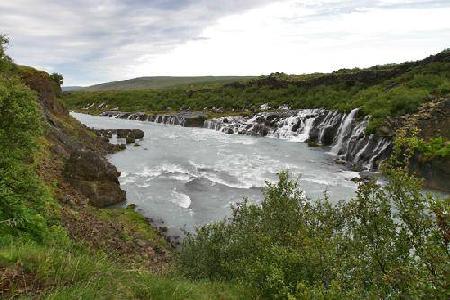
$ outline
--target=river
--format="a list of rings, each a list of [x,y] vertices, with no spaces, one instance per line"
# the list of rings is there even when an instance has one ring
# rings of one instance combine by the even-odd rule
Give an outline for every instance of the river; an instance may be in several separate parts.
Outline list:
[[[230,215],[230,205],[240,201],[246,196],[250,201],[258,203],[264,198],[262,191],[266,181],[276,182],[279,170],[288,170],[293,178],[299,181],[300,187],[311,201],[322,197],[325,190],[332,202],[348,199],[354,195],[357,185],[349,179],[360,176],[355,172],[351,172],[334,162],[334,156],[327,153],[327,148],[311,148],[306,144],[274,138],[265,138],[242,135],[227,135],[217,131],[201,128],[193,128],[114,118],[93,116],[77,113],[70,114],[87,126],[98,129],[135,128],[145,131],[145,138],[139,142],[139,146],[128,145],[126,150],[109,156],[110,162],[114,164],[121,173],[119,180],[122,188],[127,192],[127,204],[135,204],[137,208],[144,216],[152,218],[156,224],[164,224],[171,235],[180,235],[183,230],[192,232],[196,226],[222,219]]]

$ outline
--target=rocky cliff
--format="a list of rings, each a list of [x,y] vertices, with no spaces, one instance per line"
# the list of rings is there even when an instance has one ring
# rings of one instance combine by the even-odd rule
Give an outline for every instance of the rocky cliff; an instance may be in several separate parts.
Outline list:
[[[450,140],[450,97],[435,97],[432,101],[425,103],[416,113],[399,118],[397,121],[390,121],[391,128],[402,128],[409,132],[415,131],[418,137],[426,141],[438,136]],[[416,152],[410,162],[410,169],[425,180],[425,186],[432,189],[437,189],[450,192],[450,161],[449,157],[435,157],[431,159],[422,153]]]
[[[67,231],[71,239],[81,242],[95,250],[99,250],[111,256],[113,260],[141,266],[156,272],[160,272],[166,269],[170,258],[170,247],[162,235],[132,208],[128,209],[98,209],[112,205],[123,203],[126,199],[125,192],[121,190],[118,179],[120,175],[115,166],[108,162],[106,155],[124,149],[119,145],[112,145],[99,136],[93,131],[71,117],[59,101],[58,96],[60,89],[59,85],[52,81],[47,73],[37,71],[31,68],[26,68],[26,74],[21,74],[22,80],[33,90],[37,93],[44,117],[46,121],[45,136],[41,142],[43,154],[38,166],[39,175],[47,185],[51,186],[55,197],[61,206],[57,213],[57,218],[61,218],[61,223]],[[140,137],[140,132],[133,132]]]
[[[55,155],[54,161],[63,162],[63,166],[58,166],[59,179],[72,187],[75,193],[85,197],[88,202],[98,207],[102,207],[123,202],[126,194],[121,190],[118,180],[120,174],[115,167],[106,160],[103,155],[117,151],[120,147],[112,145],[101,139],[97,138],[93,132],[70,117],[67,110],[63,107],[58,98],[61,92],[59,84],[53,81],[47,73],[26,67],[21,69],[20,75],[24,83],[37,93],[40,104],[47,123],[46,134],[52,154]]]

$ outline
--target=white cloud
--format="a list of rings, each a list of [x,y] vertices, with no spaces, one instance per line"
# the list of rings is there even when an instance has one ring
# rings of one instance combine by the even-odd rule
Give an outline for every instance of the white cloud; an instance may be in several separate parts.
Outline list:
[[[372,7],[321,17],[317,7],[298,5],[298,1],[289,1],[274,4],[238,15],[224,17],[215,24],[205,29],[201,34],[208,39],[188,42],[156,58],[149,58],[147,62],[133,67],[128,74],[130,77],[146,74],[204,75],[209,74],[265,74],[276,71],[283,71],[289,73],[300,73],[320,71],[330,71],[345,67],[365,66],[419,59],[442,50],[450,45],[450,7],[426,8],[403,8],[393,9],[385,7]],[[382,1],[391,5],[398,1]]]

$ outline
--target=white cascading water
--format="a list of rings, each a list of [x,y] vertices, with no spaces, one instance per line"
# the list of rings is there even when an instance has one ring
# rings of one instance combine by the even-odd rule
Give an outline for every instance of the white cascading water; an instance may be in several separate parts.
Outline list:
[[[388,147],[390,144],[390,142],[383,138],[381,138],[373,151],[372,156],[367,165],[365,166],[367,170],[374,170],[376,169],[374,163],[375,165],[375,159],[379,157]]]
[[[344,139],[348,134],[351,130],[351,126],[355,116],[359,109],[360,108],[355,108],[346,116],[338,131],[337,138],[337,140],[335,144],[332,148],[330,152],[336,155],[338,154],[341,149],[342,148]]]
[[[346,115],[339,112],[322,109],[305,109],[294,111],[272,112],[262,112],[251,117],[235,116],[222,117],[206,120],[203,127],[229,134],[240,134],[262,136],[267,136],[284,139],[295,142],[302,142],[311,141],[318,144],[327,145],[331,144],[330,154],[339,155],[340,159],[345,161],[359,169],[372,170],[376,169],[380,161],[386,158],[391,148],[391,143],[390,139],[377,137],[373,135],[367,136],[365,132],[369,119],[367,116],[361,122],[354,119],[359,109],[356,108]],[[182,125],[184,117],[175,115],[159,115],[151,116],[140,113],[133,114],[118,112],[107,112],[103,115],[111,117],[146,120],[151,122],[174,125]]]
[[[303,128],[301,132],[298,136],[297,140],[300,142],[305,142],[309,137],[313,122],[314,122],[315,118],[310,117],[312,118],[308,118],[304,121],[304,125]]]
[[[307,109],[303,110],[300,110],[297,115],[285,118],[280,120],[277,124],[278,128],[273,131],[270,135],[278,138],[285,139],[296,142],[305,142],[309,138],[309,134],[312,127],[314,121],[317,116],[317,110],[312,110]],[[299,127],[294,129],[294,126],[298,126]]]
[[[354,162],[357,163],[361,160],[360,159],[361,156],[366,150],[369,146],[370,144],[371,143],[367,142],[364,147],[361,148],[356,155],[354,159]],[[369,138],[369,142],[373,137],[373,135],[370,135]]]

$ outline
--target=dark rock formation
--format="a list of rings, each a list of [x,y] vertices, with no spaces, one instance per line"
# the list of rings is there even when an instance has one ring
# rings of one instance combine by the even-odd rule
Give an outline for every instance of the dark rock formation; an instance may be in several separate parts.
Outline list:
[[[436,137],[442,137],[448,140],[450,139],[450,97],[438,97],[430,96],[427,102],[421,105],[417,112],[396,118],[391,118],[387,119],[381,129],[383,131],[395,132],[396,130],[401,129],[409,135],[416,135],[425,141],[429,140]],[[450,167],[450,161],[449,157],[438,157],[431,159],[423,157],[420,153],[417,153],[411,158],[410,165],[411,170],[425,179],[425,187],[446,191],[450,191],[450,177],[449,173]]]
[[[38,71],[34,69],[29,67],[25,67],[20,71],[20,75],[23,82],[31,89],[37,92],[40,104],[44,112],[47,117],[51,114],[62,115],[66,115],[69,113],[67,111],[57,98],[62,93],[61,88],[58,83],[50,79],[50,77],[48,73],[42,71]]]
[[[421,177],[425,179],[425,187],[432,189],[441,190],[445,192],[450,193],[450,159],[446,158],[436,158],[432,160],[428,160],[418,154],[410,161],[410,169],[415,173]]]
[[[203,127],[205,122],[207,118],[203,112],[196,112],[184,111],[176,114],[166,115],[148,115],[142,112],[133,113],[114,111],[106,111],[101,114],[101,116],[115,117],[134,120],[147,121],[164,124],[173,125],[180,125],[184,127]]]
[[[324,145],[332,145],[336,135],[337,134],[338,126],[334,126],[328,125],[330,126],[325,126],[323,129],[323,131],[321,139],[321,143]]]
[[[97,207],[104,207],[119,203],[126,200],[126,196],[125,192],[121,190],[118,180],[120,174],[115,167],[104,158],[94,151],[86,151],[80,150],[72,153],[70,157],[66,162],[64,168],[64,177],[83,194],[89,199],[89,203]]]
[[[185,116],[183,117],[183,121],[181,122],[182,126],[187,127],[203,127],[204,123],[206,119],[206,116],[198,114],[199,115],[193,115]]]
[[[117,138],[122,138],[126,139],[126,143],[128,144],[130,143],[134,143],[136,139],[143,139],[144,137],[144,131],[140,129],[93,129],[91,130],[95,131],[98,136],[108,139],[112,138],[113,134],[117,134]]]

